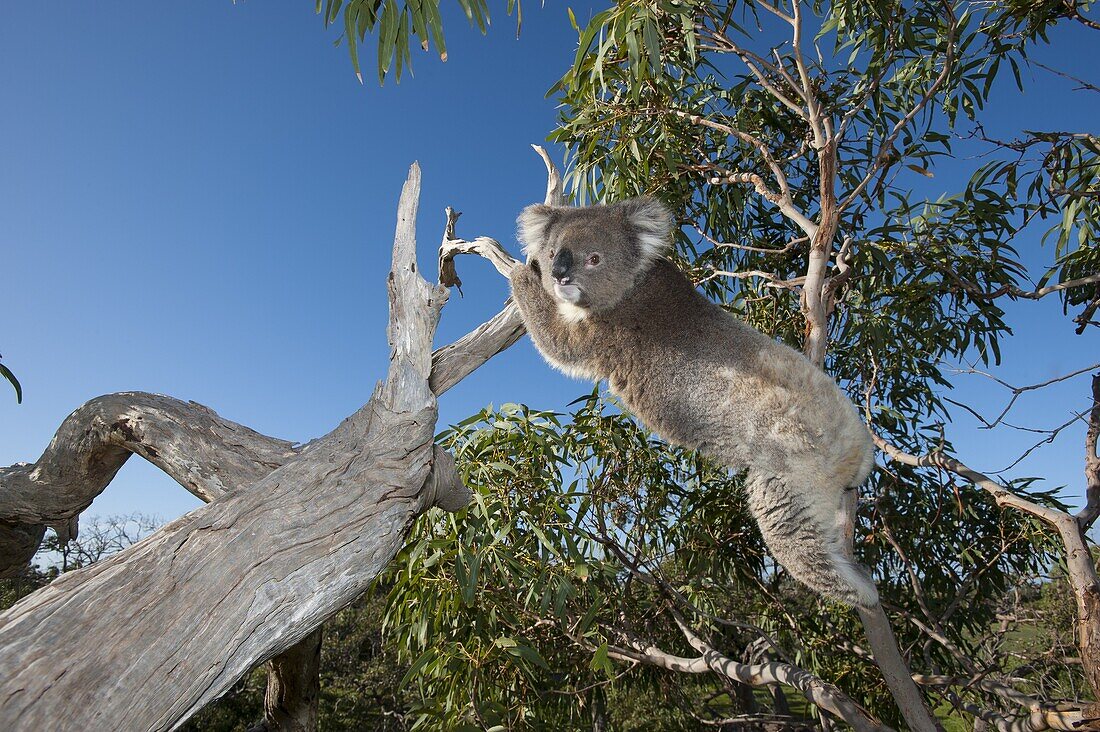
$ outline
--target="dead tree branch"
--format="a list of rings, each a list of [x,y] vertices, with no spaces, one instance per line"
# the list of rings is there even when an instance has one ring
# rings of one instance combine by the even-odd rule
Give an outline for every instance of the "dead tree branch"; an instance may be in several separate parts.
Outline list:
[[[451,345],[440,348],[433,355],[431,388],[438,396],[460,381],[494,355],[514,344],[526,331],[516,305],[509,299],[503,309],[488,321]],[[449,284],[446,278],[453,276],[453,283],[459,286],[460,282],[454,269],[453,258],[459,254],[475,253],[487,258],[506,279],[518,261],[511,257],[495,239],[480,237],[470,242],[454,238],[454,225],[458,215],[448,208],[446,229],[440,251],[440,271],[442,284]],[[531,145],[546,165],[547,183],[544,204],[556,206],[565,205],[560,172],[543,146]]]
[[[153,395],[121,394],[95,399],[69,417],[38,464],[13,466],[0,472],[0,515],[8,526],[37,528],[46,523],[68,525],[107,484],[130,454],[143,455],[209,504],[181,518],[135,546],[89,568],[67,574],[0,616],[0,717],[23,728],[46,728],[59,719],[83,728],[170,728],[182,722],[255,666],[298,643],[335,612],[356,598],[398,549],[413,518],[432,504],[455,509],[469,500],[449,455],[434,446],[435,389],[444,391],[519,337],[515,330],[500,327],[515,311],[507,309],[480,329],[432,356],[430,343],[447,291],[422,280],[415,265],[415,224],[420,170],[414,165],[401,196],[390,284],[391,371],[367,404],[330,434],[299,448],[224,420],[204,407]]]
[[[450,455],[433,444],[437,397],[524,333],[516,308],[510,304],[489,321],[456,342],[431,353],[429,344],[448,292],[421,279],[415,264],[415,219],[419,195],[419,167],[414,165],[401,194],[390,281],[391,371],[366,405],[327,436],[299,447],[225,420],[201,405],[151,394],[125,393],[95,398],[68,417],[38,462],[0,469],[0,571],[16,571],[32,557],[47,523],[64,539],[75,536],[77,517],[105,487],[132,453],[147,458],[208,504],[112,558],[63,577],[0,616],[0,717],[34,729],[58,719],[87,728],[169,728],[179,724],[263,660],[272,658],[265,725],[311,727],[316,718],[316,669],[301,660],[315,655],[321,622],[357,597],[399,547],[413,518],[432,504],[455,511],[469,500]],[[444,248],[483,254],[505,275],[515,263],[494,239],[456,240],[450,210]],[[561,177],[544,150],[535,147],[548,167],[547,203],[561,203]]]
[[[719,674],[753,686],[782,683],[797,689],[812,703],[844,720],[859,732],[881,731],[890,729],[879,723],[840,690],[800,668],[778,662],[750,665],[737,662],[720,653],[694,632],[680,617],[676,616],[677,625],[691,646],[702,654],[702,658],[710,669]]]

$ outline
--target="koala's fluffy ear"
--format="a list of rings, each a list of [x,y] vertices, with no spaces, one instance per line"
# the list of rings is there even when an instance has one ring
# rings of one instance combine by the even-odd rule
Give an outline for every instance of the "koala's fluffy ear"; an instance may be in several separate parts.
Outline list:
[[[666,207],[659,201],[651,197],[638,197],[614,204],[626,217],[637,234],[642,257],[649,260],[656,259],[664,254],[670,247],[670,237],[672,230],[672,216]]]
[[[517,220],[517,234],[520,241],[523,245],[523,253],[532,257],[546,242],[549,229],[558,211],[556,207],[540,204],[535,204],[527,207],[521,212]]]

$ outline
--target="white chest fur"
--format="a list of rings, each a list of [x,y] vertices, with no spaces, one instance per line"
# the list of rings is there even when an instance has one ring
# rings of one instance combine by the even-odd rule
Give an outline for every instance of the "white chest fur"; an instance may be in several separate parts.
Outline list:
[[[569,323],[577,323],[585,319],[588,315],[587,310],[569,302],[558,301],[557,306],[559,313],[564,320]]]

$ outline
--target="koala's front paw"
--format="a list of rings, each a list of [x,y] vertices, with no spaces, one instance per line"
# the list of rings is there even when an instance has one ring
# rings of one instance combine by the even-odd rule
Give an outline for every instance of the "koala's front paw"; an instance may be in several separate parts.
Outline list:
[[[521,264],[514,267],[510,278],[513,295],[518,301],[530,301],[541,289],[541,281],[535,269],[531,265]]]

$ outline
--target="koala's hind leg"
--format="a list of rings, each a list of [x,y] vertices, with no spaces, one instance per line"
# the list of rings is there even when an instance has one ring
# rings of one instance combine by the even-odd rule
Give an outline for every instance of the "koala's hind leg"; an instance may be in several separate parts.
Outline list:
[[[822,595],[847,604],[869,608],[878,604],[878,591],[863,569],[853,560],[850,549],[851,540],[841,519],[845,494],[854,496],[854,492],[842,491],[841,504],[823,515],[810,501],[821,497],[820,493],[813,494],[804,486],[795,487],[776,477],[751,480],[748,487],[749,507],[757,521],[766,544],[775,558],[792,576]]]

